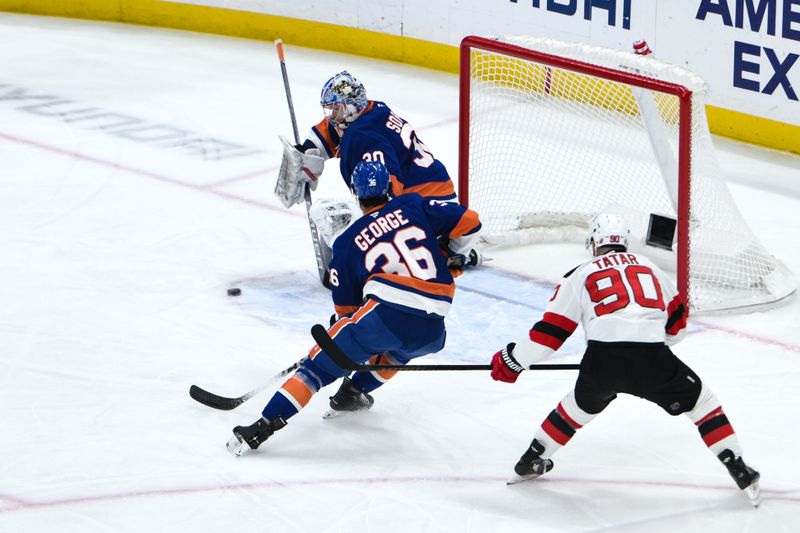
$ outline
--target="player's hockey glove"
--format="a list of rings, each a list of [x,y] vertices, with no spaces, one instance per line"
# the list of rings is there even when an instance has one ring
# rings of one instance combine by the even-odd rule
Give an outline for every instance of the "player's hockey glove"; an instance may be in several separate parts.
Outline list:
[[[448,268],[453,278],[459,277],[463,273],[465,266],[476,266],[482,263],[482,255],[474,249],[470,249],[467,255],[454,252],[449,248],[450,240],[447,236],[439,236],[438,243],[442,254],[446,259]]]
[[[447,265],[453,278],[459,277],[463,273],[465,262],[465,256],[458,254],[454,255],[447,256]]]
[[[516,344],[512,342],[502,349],[494,354],[491,363],[492,367],[491,376],[494,380],[510,383],[515,383],[518,378],[520,373],[525,369],[512,355],[513,350]]]

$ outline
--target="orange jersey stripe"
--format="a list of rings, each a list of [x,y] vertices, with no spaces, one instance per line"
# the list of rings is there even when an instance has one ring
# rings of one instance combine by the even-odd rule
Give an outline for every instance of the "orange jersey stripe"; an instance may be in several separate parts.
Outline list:
[[[401,192],[397,192],[395,188],[395,195],[411,193],[417,193],[424,197],[443,197],[456,194],[451,180],[447,181],[439,182],[430,182],[405,188],[400,183]],[[395,180],[393,180],[393,185],[395,184]]]
[[[455,284],[453,283],[447,285],[440,283],[430,282],[396,274],[375,274],[368,279],[384,279],[396,285],[408,287],[420,292],[427,293],[432,295],[448,297],[452,299],[455,292]]]
[[[335,311],[338,317],[342,317],[351,313],[355,312],[358,308],[358,306],[346,306],[334,305]]]
[[[304,407],[310,400],[314,393],[299,377],[295,376],[286,381],[281,388],[295,399],[300,406]]]
[[[449,236],[452,240],[458,238],[468,233],[476,228],[480,225],[480,221],[477,212],[470,209],[467,209],[454,229],[450,232]]]
[[[402,195],[405,191],[404,186],[398,179],[396,175],[392,174],[390,175],[391,189],[392,193],[394,197]]]
[[[378,376],[385,381],[390,379],[399,371],[395,370],[380,370],[372,373],[379,375]],[[391,361],[386,360],[382,361],[383,357],[383,353],[375,356],[369,360],[369,364],[391,364]]]
[[[338,157],[339,146],[335,142],[331,136],[329,130],[329,121],[327,118],[323,118],[316,126],[316,130],[321,137],[323,142],[325,143],[329,153],[334,157]]]
[[[377,301],[370,299],[350,317],[340,318],[334,325],[328,329],[328,333],[332,339],[346,326],[350,324],[356,323],[378,305]],[[316,343],[309,352],[309,356],[312,360],[321,352],[321,348]]]

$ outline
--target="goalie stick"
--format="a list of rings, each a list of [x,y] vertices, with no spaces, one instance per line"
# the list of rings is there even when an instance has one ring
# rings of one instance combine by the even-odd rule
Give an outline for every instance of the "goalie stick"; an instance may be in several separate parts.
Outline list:
[[[274,382],[296,370],[308,357],[304,357],[272,377],[266,382],[241,396],[233,398],[218,395],[205,390],[195,385],[191,385],[189,392],[191,398],[202,404],[215,409],[224,410],[230,410],[234,409],[260,392],[274,383]]]
[[[395,364],[387,365],[359,364],[348,357],[329,335],[326,329],[321,324],[315,324],[311,330],[312,336],[321,349],[342,369],[350,371],[378,371],[385,370],[408,371],[452,371],[491,370],[492,365],[457,364],[435,365],[401,365]],[[580,364],[545,364],[541,365],[531,365],[528,370],[576,370],[580,369]]]
[[[312,239],[319,277],[321,282],[324,286],[329,288],[329,284],[327,266],[330,262],[331,258],[331,250],[328,246],[324,246],[319,236],[319,232],[316,225],[310,215],[312,203],[310,188],[307,183],[304,187],[304,198],[307,215],[307,219]],[[287,102],[292,124],[295,144],[299,145],[300,142],[296,118],[288,77],[288,74],[286,66],[282,40],[278,39],[275,43],[279,59]]]

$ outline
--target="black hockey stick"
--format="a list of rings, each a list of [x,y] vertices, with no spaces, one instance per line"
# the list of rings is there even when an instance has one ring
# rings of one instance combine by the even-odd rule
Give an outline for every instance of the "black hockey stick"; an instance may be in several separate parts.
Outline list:
[[[273,384],[274,382],[296,370],[308,357],[305,357],[289,367],[276,374],[265,383],[241,396],[233,398],[218,395],[205,390],[195,385],[191,385],[189,392],[191,398],[209,407],[221,410],[230,410],[234,409],[252,397]]]
[[[385,365],[359,364],[349,358],[330,336],[327,331],[322,325],[316,324],[311,329],[312,336],[321,349],[342,369],[350,371],[378,371],[385,370],[408,371],[451,371],[492,370],[492,365],[457,364],[435,365],[399,365],[395,364]],[[576,370],[580,369],[580,364],[545,364],[541,365],[530,365],[529,370]]]
[[[312,239],[319,277],[321,282],[325,287],[329,287],[327,267],[331,259],[331,249],[320,240],[319,233],[316,225],[310,215],[310,210],[312,206],[312,199],[309,185],[306,183],[304,187],[304,198],[307,215],[307,219]],[[291,93],[283,48],[282,40],[278,38],[275,42],[281,69],[287,102],[292,124],[295,144],[299,145],[300,142],[296,118]]]

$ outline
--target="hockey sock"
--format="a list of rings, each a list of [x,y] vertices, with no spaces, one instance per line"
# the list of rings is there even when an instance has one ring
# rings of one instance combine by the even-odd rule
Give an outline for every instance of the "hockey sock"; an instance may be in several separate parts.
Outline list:
[[[390,371],[356,372],[351,379],[352,383],[360,390],[366,394],[378,388],[394,376],[397,372],[395,369]],[[399,364],[392,358],[385,353],[372,357],[367,364]]]
[[[714,393],[703,383],[700,394],[694,408],[686,414],[696,425],[703,440],[716,457],[726,449],[731,450],[736,457],[740,457],[742,453],[738,439],[719,402]]]
[[[596,416],[583,411],[576,403],[574,389],[563,398],[557,406],[547,417],[541,425],[534,438],[544,445],[544,451],[540,456],[546,459],[551,458],[554,453],[569,442],[578,429],[590,422]]]
[[[272,420],[279,416],[286,420],[298,413],[310,400],[313,395],[322,387],[332,382],[333,379],[323,380],[315,370],[304,363],[281,387],[273,396],[262,411],[262,416],[268,420]]]

